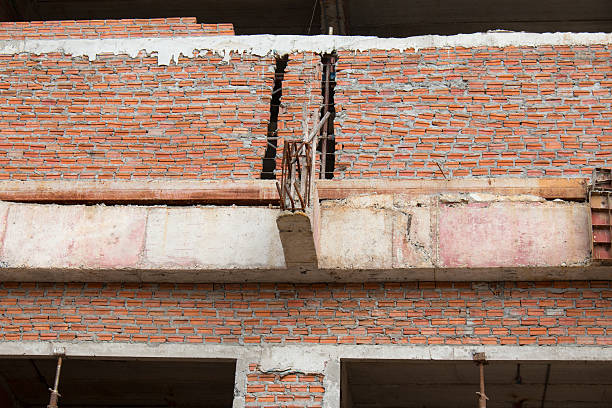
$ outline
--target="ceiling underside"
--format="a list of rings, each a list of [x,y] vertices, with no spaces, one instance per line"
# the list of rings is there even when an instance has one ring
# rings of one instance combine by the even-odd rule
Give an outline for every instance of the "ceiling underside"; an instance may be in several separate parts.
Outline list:
[[[63,408],[142,408],[171,407],[198,408],[223,408],[232,406],[233,396],[235,363],[231,361],[188,361],[88,360],[66,359],[62,365],[59,389],[61,395],[59,406]],[[56,365],[56,359],[0,359],[0,405],[4,408],[14,408],[3,401],[10,400],[18,402],[12,406],[22,408],[37,408],[48,406],[50,390],[54,381]]]
[[[374,35],[382,37],[403,37],[428,34],[438,34],[445,35],[478,32],[497,29],[538,32],[560,31],[587,32],[612,32],[612,1],[608,0],[494,0],[323,0],[333,3],[334,7],[342,7],[348,35]],[[78,0],[1,0],[9,3],[14,13],[4,19],[25,20],[55,20],[184,17],[194,16],[202,23],[234,23],[236,34],[319,34],[321,30],[321,8],[317,0]]]
[[[346,408],[472,408],[478,405],[476,393],[479,389],[479,369],[473,362],[439,362],[433,361],[421,362],[399,361],[353,361],[343,363],[343,372],[349,385],[342,388],[342,396]],[[490,362],[485,368],[485,393],[490,399],[487,403],[487,408],[598,408],[610,407],[612,399],[612,364],[591,362],[551,362],[547,381],[547,362]]]

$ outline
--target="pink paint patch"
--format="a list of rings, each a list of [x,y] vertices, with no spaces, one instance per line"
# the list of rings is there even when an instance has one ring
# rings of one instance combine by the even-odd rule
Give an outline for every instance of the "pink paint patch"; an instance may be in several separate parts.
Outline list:
[[[439,254],[441,267],[453,268],[476,267],[496,267],[559,266],[576,264],[589,260],[589,232],[588,211],[585,206],[578,204],[568,205],[564,203],[498,203],[477,203],[454,206],[450,204],[442,205],[440,209],[439,228]]]
[[[5,261],[12,265],[23,267],[41,268],[120,269],[133,268],[138,266],[144,244],[146,225],[146,209],[138,207],[72,206],[42,205],[20,205],[12,207],[9,213],[2,256]]]

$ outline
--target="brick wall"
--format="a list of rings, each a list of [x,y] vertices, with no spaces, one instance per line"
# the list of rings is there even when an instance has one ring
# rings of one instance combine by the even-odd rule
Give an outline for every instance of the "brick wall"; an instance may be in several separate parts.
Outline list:
[[[229,63],[210,53],[202,53],[194,58],[181,58],[168,66],[158,66],[156,55],[141,54],[135,58],[124,55],[99,55],[95,61],[55,53],[39,55],[24,54],[0,56],[0,179],[117,179],[175,177],[198,179],[212,178],[223,179],[255,178],[260,173],[274,72],[274,57],[254,57],[247,54],[232,55]]]
[[[75,20],[53,21],[13,22],[0,22],[0,40],[11,39],[41,39],[86,38],[90,39],[101,38],[167,37],[176,36],[234,35],[233,24],[198,24],[195,17],[183,17],[181,18],[133,19],[109,20]]]
[[[534,177],[586,177],[595,166],[609,167],[612,148],[612,55],[608,45],[487,48],[444,48],[398,51],[339,51],[337,68],[336,103],[336,178],[441,178],[440,165],[447,177],[503,176]],[[0,56],[0,179],[66,178],[115,179],[180,177],[206,179],[254,179],[260,176],[265,147],[275,63],[274,56],[233,55],[229,64],[211,53],[159,67],[154,54],[130,58],[124,55],[102,55],[94,61],[55,53],[39,55],[23,54]],[[170,19],[24,23],[2,23],[7,37],[31,35],[78,38],[82,36],[200,35],[207,30],[190,18]],[[278,124],[277,172],[285,137],[302,137],[304,112],[316,112],[322,104],[320,55],[310,52],[291,54],[285,74]],[[220,25],[211,31],[220,33],[228,27]]]
[[[390,51],[374,50],[359,52],[347,51],[339,52],[335,98],[338,111],[336,133],[339,152],[336,175],[342,178],[386,177],[391,178],[426,178],[443,177],[435,162],[441,164],[447,176],[456,177],[485,176],[588,176],[594,166],[612,166],[612,48],[601,46],[555,46],[492,48],[479,47]]]
[[[251,364],[247,376],[247,386],[245,398],[246,407],[272,406],[277,407],[321,407],[323,396],[325,389],[323,385],[323,375],[319,374],[291,373],[267,373],[261,372],[256,364]]]
[[[313,113],[317,113],[317,121],[323,99],[321,91],[321,56],[311,52],[290,54],[283,82],[283,93],[279,115],[280,124],[278,133],[281,138],[303,138],[303,127],[304,113],[310,120]],[[312,127],[312,119],[309,126]]]
[[[68,340],[149,343],[168,342],[242,344],[428,344],[567,345],[612,345],[612,281],[567,282],[446,283],[282,284],[163,284],[3,283],[0,287],[0,338],[4,341],[33,340]]]

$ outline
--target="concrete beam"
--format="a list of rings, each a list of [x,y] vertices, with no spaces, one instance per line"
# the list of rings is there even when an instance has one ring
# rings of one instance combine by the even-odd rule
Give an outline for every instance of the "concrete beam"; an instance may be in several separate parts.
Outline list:
[[[283,214],[280,210],[263,207],[139,206],[106,206],[0,203],[0,279],[11,281],[148,281],[165,282],[228,281],[284,281],[307,282],[317,281],[506,280],[610,279],[610,268],[591,266],[589,208],[586,203],[550,200],[528,195],[505,196],[477,193],[415,196],[399,194],[353,196],[343,200],[325,200],[311,217]]]
[[[44,181],[0,181],[0,201],[73,204],[78,203],[137,204],[178,204],[182,205],[205,204],[228,205],[234,204],[243,205],[265,205],[278,203],[279,197],[274,180],[230,181],[159,181],[155,180],[145,181],[136,180],[128,181],[112,181],[46,180]]]
[[[0,342],[0,358],[31,357],[53,357],[58,348],[65,350],[66,358],[172,359],[244,359],[259,363],[263,369],[284,371],[288,368],[305,372],[325,369],[326,363],[329,359],[376,360],[428,360],[473,361],[473,353],[484,352],[489,361],[612,361],[612,348],[597,346],[567,346],[557,345],[549,346],[483,345],[397,345],[390,344],[372,345],[313,345],[304,343],[300,345],[244,345],[164,343],[155,345],[118,342],[101,342],[23,341],[21,342]]]
[[[0,181],[0,201],[74,204],[83,203],[132,204],[154,205],[159,204],[170,204],[259,205],[278,204],[279,197],[274,180],[224,181],[207,181],[157,180],[143,181],[139,180],[121,181],[43,180],[45,181]],[[579,178],[479,178],[475,179],[432,180],[316,180],[316,189],[320,200],[335,200],[357,195],[385,194],[426,195],[448,193],[484,193],[504,195],[533,195],[547,199],[558,199],[579,201],[587,198],[587,179]]]
[[[320,200],[330,200],[343,199],[354,195],[375,194],[400,194],[417,196],[450,193],[483,193],[501,195],[532,195],[548,199],[557,199],[577,201],[587,200],[587,179],[581,178],[472,178],[468,179],[435,180],[383,180],[379,179],[347,180],[317,180],[317,188]]]
[[[283,212],[277,217],[276,221],[283,250],[285,262],[286,266],[291,269],[297,268],[303,271],[311,271],[318,268],[318,263],[311,221],[306,214],[299,212],[294,213],[288,212]]]

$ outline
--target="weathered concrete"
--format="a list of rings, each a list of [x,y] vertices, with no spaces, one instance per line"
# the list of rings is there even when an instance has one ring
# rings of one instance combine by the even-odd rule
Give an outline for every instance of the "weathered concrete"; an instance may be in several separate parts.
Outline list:
[[[439,238],[440,267],[513,267],[584,264],[589,260],[589,237],[590,231],[588,213],[584,205],[551,202],[537,203],[516,203],[495,202],[491,203],[445,204],[440,205]]]
[[[322,213],[323,232],[321,237],[320,268],[378,268],[382,269],[401,268],[456,268],[557,266],[588,265],[590,255],[588,209],[586,204],[550,201],[531,196],[499,196],[483,194],[465,194],[413,197],[398,195],[354,196],[346,200],[324,202]],[[355,233],[348,239],[348,224]]]
[[[233,205],[266,205],[278,202],[279,198],[274,180],[243,180],[239,181],[193,180],[161,180],[149,179],[127,181],[105,180],[88,181],[84,180],[54,180],[0,181],[0,200],[20,202],[78,204],[82,203],[143,204],[174,204],[193,205],[198,204]]]
[[[340,265],[349,269],[371,269],[375,268],[388,269],[392,268],[392,260],[390,256],[392,251],[392,220],[388,215],[386,210],[353,209],[349,210],[333,208],[322,212],[322,220],[320,264],[321,268],[339,267]]]
[[[409,179],[405,180],[391,179],[347,179],[317,180],[316,185],[318,194],[321,200],[343,199],[358,195],[389,194],[399,194],[409,196],[417,196],[456,193],[478,193],[493,194],[505,196],[530,195],[541,197],[545,199],[558,199],[578,201],[587,200],[587,191],[588,179],[582,178],[509,178],[503,177],[499,178],[428,179]],[[0,181],[0,196],[2,193],[2,185]]]
[[[39,268],[52,267],[98,269],[107,268],[118,268],[122,269],[137,267],[144,243],[146,220],[146,209],[142,207],[65,206],[17,205],[12,204],[6,217],[5,232],[2,248],[1,260],[6,265],[22,268]]]
[[[148,218],[146,232],[146,242],[142,259],[140,263],[140,268],[165,269],[243,269],[284,268],[284,260],[278,232],[275,223],[278,211],[264,208],[244,207],[153,207],[148,209]]]
[[[204,207],[47,205],[11,203],[0,203],[0,280],[165,281],[257,281],[485,280],[607,279],[610,275],[606,268],[590,266],[590,238],[589,209],[585,203],[547,200],[537,196],[471,194],[439,194],[419,196],[391,194],[353,196],[343,200],[322,201],[316,214],[310,214],[314,229],[308,223],[297,229],[283,221],[280,210],[262,207]],[[309,245],[295,237],[307,233]],[[317,245],[318,269],[312,260]],[[286,263],[285,254],[290,254],[291,260]],[[319,243],[311,240],[318,235]]]
[[[174,204],[193,205],[198,204],[221,205],[233,204],[260,205],[277,204],[279,199],[278,192],[274,180],[242,180],[238,181],[226,180],[130,180],[126,181],[106,180],[89,181],[85,180],[63,180],[32,180],[22,181],[16,180],[0,181],[0,201],[76,204],[83,203],[140,204]],[[390,179],[363,179],[315,180],[314,193],[322,200],[343,199],[356,195],[389,194],[401,194],[414,196],[450,193],[484,193],[504,195],[533,195],[547,199],[559,199],[581,201],[587,198],[587,178],[507,178],[478,178],[443,180],[429,179],[398,180]]]
[[[278,216],[276,221],[283,249],[285,263],[288,268],[300,268],[306,271],[316,269],[318,264],[313,231],[310,218],[304,213],[300,212],[293,213],[289,212],[283,212]]]

